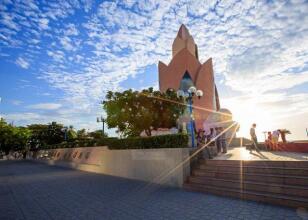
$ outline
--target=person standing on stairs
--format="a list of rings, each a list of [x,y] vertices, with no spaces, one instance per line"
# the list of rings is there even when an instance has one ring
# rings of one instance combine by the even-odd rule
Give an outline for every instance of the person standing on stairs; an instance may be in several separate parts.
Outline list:
[[[222,151],[222,153],[225,153],[223,154],[227,153],[227,148],[226,137],[223,127],[220,127],[220,132],[221,134],[220,139]]]
[[[221,131],[219,127],[217,127],[215,128],[216,140],[217,154],[221,153],[221,135],[220,137]]]
[[[203,145],[203,141],[204,137],[203,132],[200,128],[197,133],[197,147],[201,147]]]
[[[250,154],[252,152],[253,148],[258,152],[259,152],[258,145],[258,143],[256,133],[255,131],[256,125],[257,124],[253,123],[251,128],[250,129],[250,133],[252,144],[249,150],[250,150]]]
[[[209,143],[211,139],[211,135],[212,131],[211,132],[212,127],[211,129],[207,124],[205,127],[204,125],[204,131],[205,143],[208,144]]]

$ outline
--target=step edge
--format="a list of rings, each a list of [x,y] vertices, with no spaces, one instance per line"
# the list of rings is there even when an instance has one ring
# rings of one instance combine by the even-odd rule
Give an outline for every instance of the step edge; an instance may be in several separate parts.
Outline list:
[[[303,190],[308,190],[308,187],[304,187],[300,185],[299,186],[295,185],[297,186],[285,184],[268,183],[258,182],[246,181],[242,181],[242,183],[249,184],[259,185],[266,186],[271,186],[278,187],[289,188]],[[232,180],[217,178],[209,178],[207,179],[217,181],[230,182],[242,184],[241,183],[240,181]],[[201,178],[203,177],[195,176],[191,176],[188,178]]]
[[[305,176],[306,177],[295,175],[279,175],[265,174],[261,174],[259,173],[255,174],[255,173],[253,174],[245,172],[243,173],[246,175],[254,176],[258,176],[275,177],[287,178],[286,177],[301,179],[305,179],[308,180],[308,175],[307,177]],[[234,174],[236,175],[240,173],[234,172],[218,171],[211,171],[205,172],[201,170],[203,169],[196,169],[194,170],[193,171],[193,172],[200,171],[204,173],[219,173]]]
[[[279,194],[271,193],[261,193],[256,191],[246,190],[235,190],[223,187],[218,187],[199,185],[201,184],[192,183],[194,184],[187,184],[183,185],[184,188],[188,186],[188,187],[196,185],[199,187],[204,188],[206,191],[206,187],[208,187],[210,189],[218,190],[222,191],[226,191],[235,193],[244,194],[248,194],[258,196],[270,197],[276,199],[282,199],[295,201],[300,202],[304,202],[308,204],[308,197],[306,200],[306,198],[290,196],[289,195],[287,196]]]
[[[304,167],[275,167],[259,166],[244,166],[228,165],[215,165],[215,167],[225,167],[240,168],[238,167],[245,168],[249,168],[266,169],[282,169],[286,170],[284,169],[291,170],[300,170],[298,169],[308,171],[308,168]],[[201,164],[198,166],[204,166],[211,167],[212,165]]]

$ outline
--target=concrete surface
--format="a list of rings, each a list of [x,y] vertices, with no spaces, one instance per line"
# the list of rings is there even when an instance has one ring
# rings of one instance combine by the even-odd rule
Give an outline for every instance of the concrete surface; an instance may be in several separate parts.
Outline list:
[[[272,160],[293,161],[308,161],[308,153],[291,152],[275,151],[266,151],[256,152],[255,150],[251,153],[244,147],[236,147],[228,150],[227,154],[220,154],[213,159],[218,160]]]
[[[82,148],[67,148],[61,149],[43,150],[38,153],[39,158],[50,165],[58,165],[86,171],[100,173],[122,177],[140,180],[173,186],[182,187],[184,181],[190,174],[190,167],[189,163],[182,163],[185,159],[189,157],[189,148],[172,148],[150,149],[118,150],[110,150],[106,147],[84,147]],[[174,170],[174,166],[179,168]]]
[[[132,219],[174,219],[178,220],[201,219],[266,219],[270,220],[277,219],[291,220],[308,218],[307,212],[301,209],[297,210],[288,208],[244,201],[207,194],[184,191],[180,189],[148,184],[144,182],[116,177],[53,166],[49,166],[41,163],[26,161],[0,161],[0,220],[13,219],[98,219],[102,220],[123,219],[127,220]]]

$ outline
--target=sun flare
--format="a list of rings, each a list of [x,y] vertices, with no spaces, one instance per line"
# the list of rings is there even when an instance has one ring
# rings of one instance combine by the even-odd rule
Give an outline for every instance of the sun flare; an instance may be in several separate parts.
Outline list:
[[[257,128],[256,130],[259,140],[264,140],[264,134],[263,132],[267,131],[271,131],[273,128],[273,123],[272,118],[269,112],[265,109],[259,106],[252,104],[246,103],[242,103],[236,102],[238,103],[230,103],[229,108],[230,109],[232,109],[233,119],[239,123],[240,125],[239,132],[238,130],[237,136],[241,137],[245,137],[249,138],[250,137],[249,132],[249,130],[252,124],[255,123],[257,124]]]

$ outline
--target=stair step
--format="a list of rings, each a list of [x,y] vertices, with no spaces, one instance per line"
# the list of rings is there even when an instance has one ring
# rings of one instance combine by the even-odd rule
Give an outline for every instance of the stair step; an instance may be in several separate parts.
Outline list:
[[[189,183],[193,183],[213,186],[216,187],[220,187],[236,189],[240,189],[244,190],[261,192],[272,193],[294,196],[308,198],[308,187],[279,184],[271,184],[258,182],[246,181],[230,180],[213,178],[199,177],[198,177],[193,176],[189,177]]]
[[[201,164],[198,169],[204,170],[220,172],[221,171],[235,172],[239,172],[243,173],[243,172],[247,173],[248,172],[254,173],[275,174],[280,175],[301,176],[307,176],[308,178],[308,168],[304,168],[276,167],[267,167],[255,166],[245,165],[241,166],[223,165],[218,165],[212,166],[214,165]]]
[[[253,181],[267,183],[274,183],[278,184],[295,185],[308,186],[308,177],[297,176],[281,175],[266,174],[256,173],[241,173],[237,172],[217,171],[208,171],[200,169],[196,169],[192,171],[194,176],[207,177],[217,178],[229,180],[230,180]]]
[[[252,161],[238,160],[206,160],[202,159],[204,160],[200,160],[200,164],[215,165],[222,165],[241,166],[253,166],[268,167],[273,168],[271,167],[276,167],[295,168],[304,168],[308,169],[308,160],[306,161],[277,161],[257,160]]]
[[[308,199],[298,198],[299,197],[281,195],[270,193],[262,193],[253,191],[243,190],[239,190],[222,187],[216,187],[212,186],[193,183],[185,183],[183,188],[189,190],[194,191],[198,191],[211,193],[224,196],[228,196],[235,197],[243,199],[252,200],[256,201],[269,203],[274,204],[295,207],[303,207],[308,208]]]

